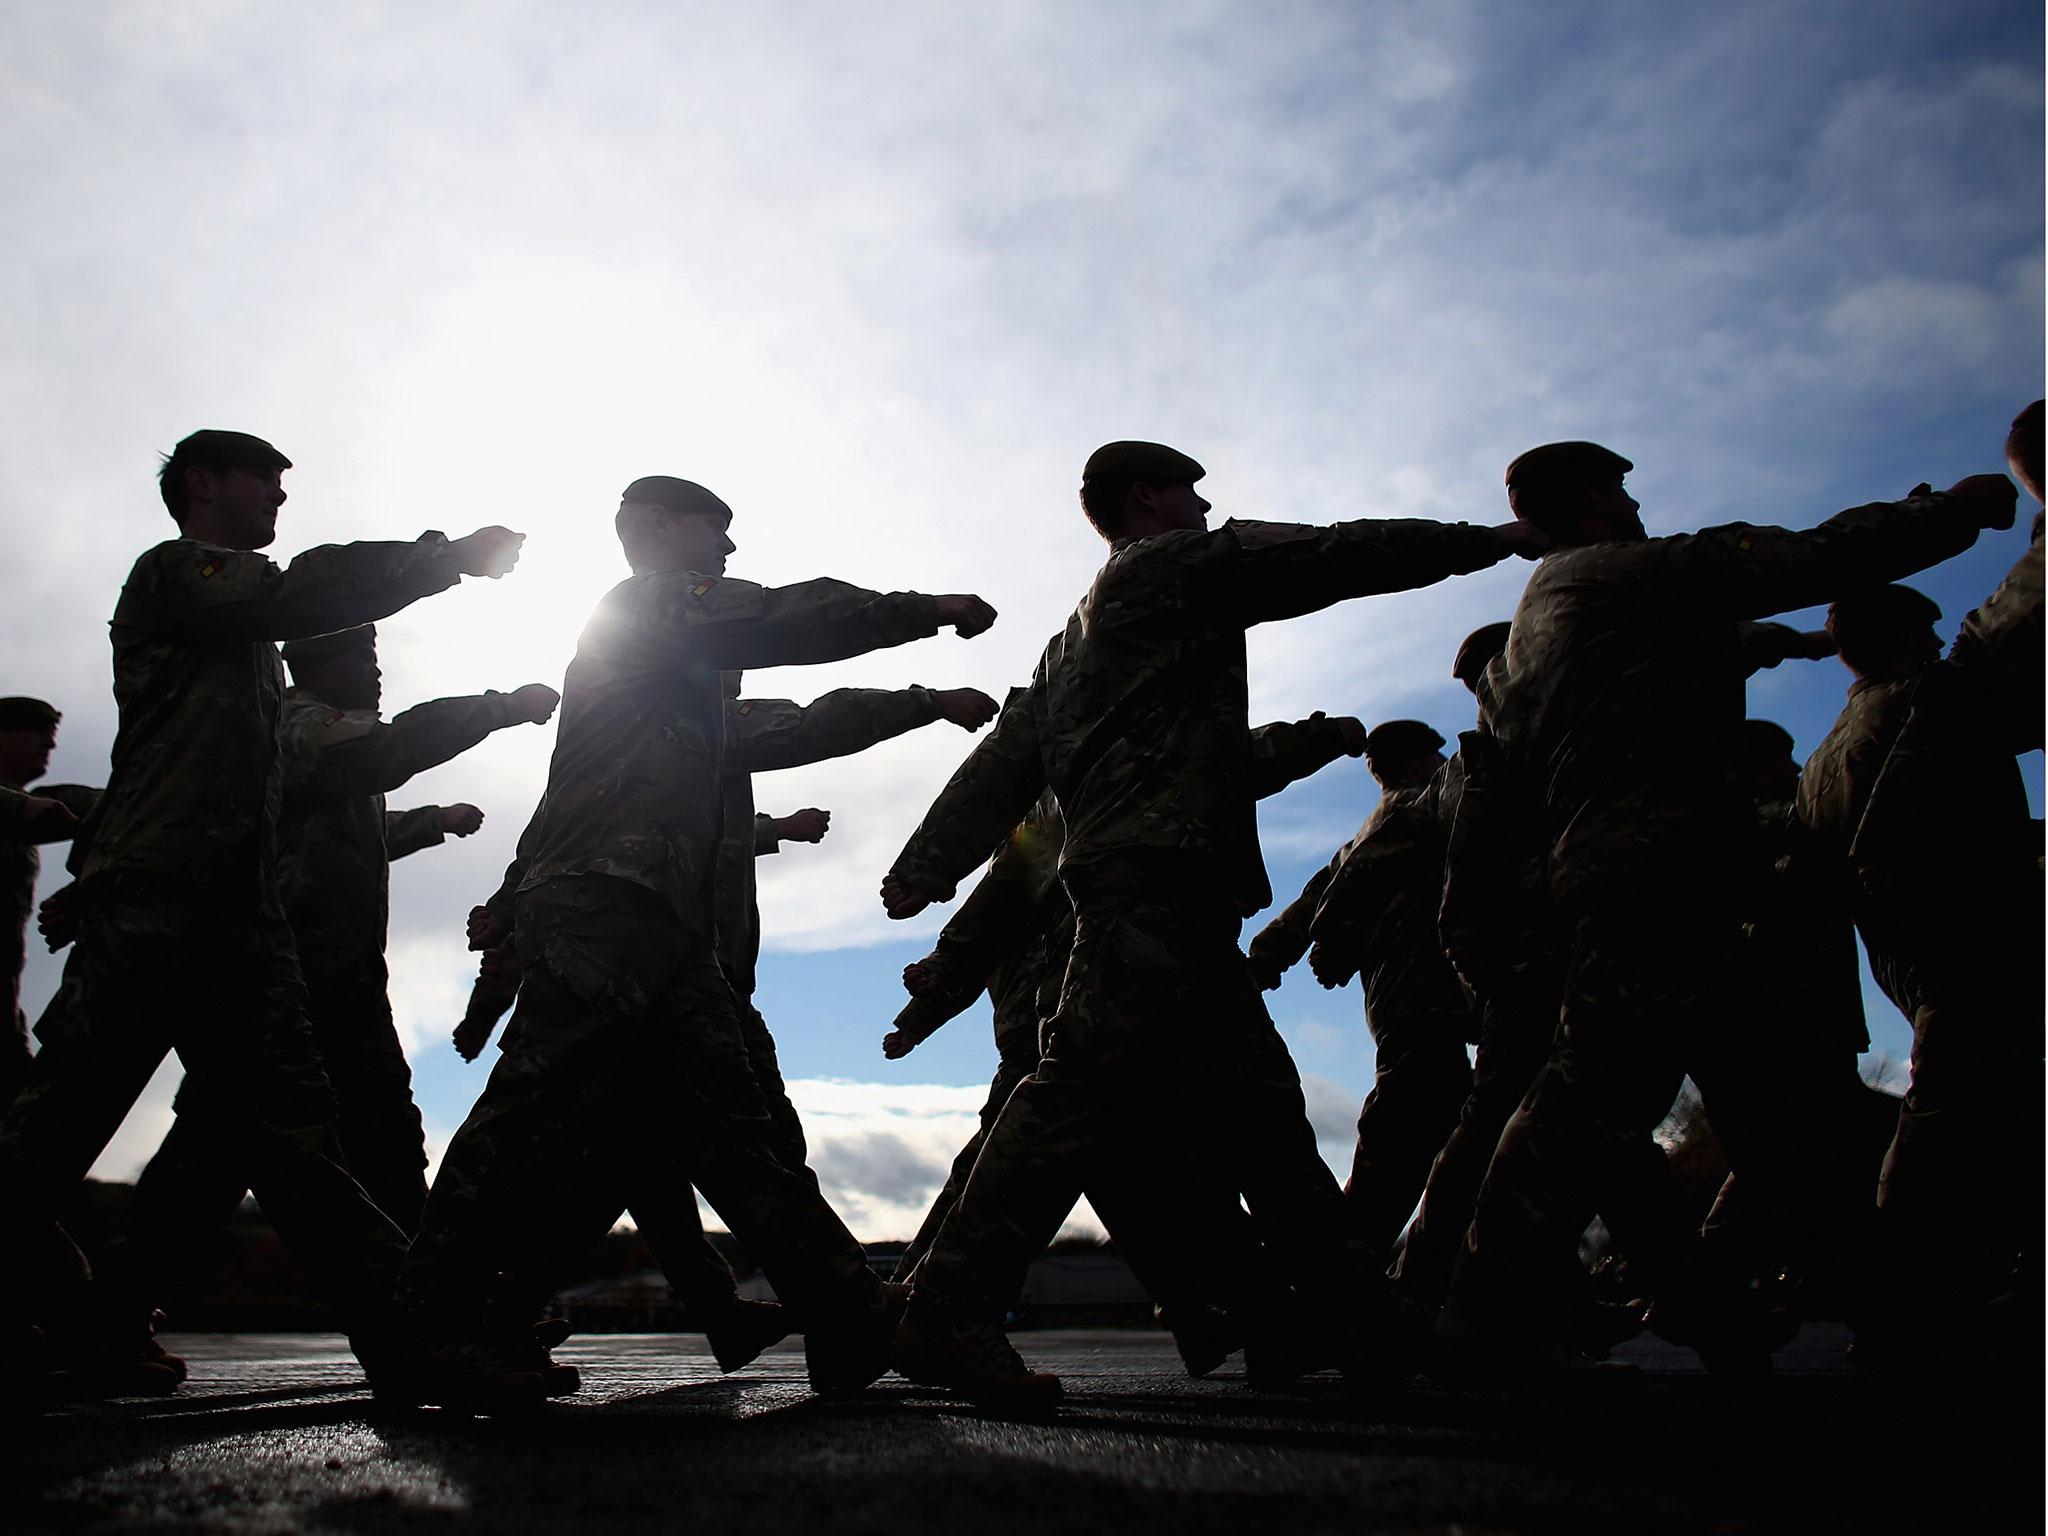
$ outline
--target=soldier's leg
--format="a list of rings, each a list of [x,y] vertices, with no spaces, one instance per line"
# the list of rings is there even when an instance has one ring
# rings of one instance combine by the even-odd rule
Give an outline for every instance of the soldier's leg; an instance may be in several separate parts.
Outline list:
[[[337,1130],[336,1100],[312,1038],[306,1000],[289,926],[276,914],[229,934],[211,933],[209,953],[216,964],[234,967],[238,989],[216,1015],[182,1020],[176,1046],[188,1073],[188,1090],[233,1116],[251,1189],[278,1236],[318,1293],[341,1311],[346,1321],[373,1324],[384,1315],[406,1238],[346,1170]]]
[[[142,1318],[215,1271],[224,1257],[228,1230],[247,1190],[246,1149],[235,1125],[233,1107],[209,1104],[204,1093],[188,1093],[182,1087],[174,1102],[175,1118],[162,1143],[138,1176],[115,1235],[96,1271],[109,1303]]]
[[[1155,883],[1141,877],[1117,883],[1098,870],[1089,873],[1101,883],[1076,890],[1076,931],[1058,1011],[1045,1025],[1043,1057],[1011,1094],[990,1129],[964,1188],[933,1241],[915,1280],[915,1302],[933,1304],[957,1316],[994,1322],[1020,1288],[1028,1264],[1048,1245],[1084,1187],[1119,1105],[1147,1102],[1146,1064],[1167,1049],[1167,1022],[1183,1010],[1183,957],[1175,948],[1182,924]]]
[[[387,998],[382,965],[362,978],[309,977],[314,1037],[339,1105],[339,1129],[349,1170],[381,1209],[407,1234],[416,1231],[427,1193],[425,1173],[427,1162],[423,1122],[412,1093],[410,1068],[397,1034]]]
[[[1005,1055],[1000,1061],[981,1112],[979,1128],[955,1157],[945,1182],[915,1235],[900,1257],[891,1279],[902,1284],[910,1281],[965,1186],[989,1132],[1014,1089],[1036,1067],[1037,1055],[1033,1050],[1028,1061],[1019,1056]]]
[[[1520,976],[1485,1006],[1481,1039],[1474,1057],[1472,1086],[1457,1122],[1431,1167],[1416,1216],[1393,1271],[1399,1288],[1407,1298],[1432,1307],[1442,1302],[1482,1184],[1503,1131],[1544,1064],[1557,1023],[1560,978],[1547,966]]]
[[[770,1146],[786,1165],[816,1182],[807,1165],[808,1147],[799,1115],[789,1098],[780,1070],[774,1039],[763,1017],[747,1000],[735,998],[740,1032],[745,1044],[748,1063],[771,1120]]]
[[[1691,969],[1697,962],[1686,946],[1682,923],[1660,929],[1665,913],[1622,901],[1576,924],[1558,1034],[1544,1068],[1504,1130],[1480,1193],[1451,1284],[1446,1319],[1547,1344],[1564,1339],[1577,1276],[1577,1242],[1601,1199],[1604,1170],[1634,1156],[1670,1107],[1683,1078],[1683,1029],[1692,1012]]]
[[[831,1320],[876,1303],[880,1288],[862,1250],[805,1172],[784,1163],[783,1129],[759,1088],[737,1002],[706,945],[682,957],[658,1005],[658,1027],[640,1031],[638,1043],[645,1070],[634,1074],[650,1113],[632,1122],[632,1134],[644,1149],[635,1160],[685,1171],[790,1306],[807,1319]],[[663,1100],[670,1105],[665,1122],[654,1106]]]
[[[1465,1017],[1435,1015],[1384,1021],[1375,1028],[1376,1065],[1374,1083],[1360,1110],[1352,1168],[1343,1190],[1359,1231],[1377,1255],[1389,1256],[1427,1181],[1430,1167],[1450,1135],[1473,1085],[1473,1069],[1464,1044]]]

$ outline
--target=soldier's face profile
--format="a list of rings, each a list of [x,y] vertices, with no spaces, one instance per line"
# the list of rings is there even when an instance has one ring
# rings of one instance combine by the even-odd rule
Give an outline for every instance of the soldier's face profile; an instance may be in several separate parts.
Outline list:
[[[288,497],[281,484],[281,470],[236,466],[210,478],[213,504],[230,547],[253,550],[265,547],[275,540],[278,509]]]
[[[1207,515],[1213,505],[1198,493],[1190,481],[1172,485],[1153,487],[1156,508],[1169,527],[1200,531],[1207,529]]]
[[[673,525],[674,543],[679,565],[685,569],[716,575],[724,573],[728,556],[737,548],[729,535],[726,520],[718,514],[706,511],[667,512],[667,520]]]
[[[0,778],[17,785],[26,784],[42,776],[47,770],[57,740],[57,726],[49,725],[24,727],[0,732]]]
[[[1587,500],[1589,516],[1614,534],[1630,537],[1645,537],[1646,533],[1639,517],[1640,505],[1625,489],[1622,477],[1616,477],[1611,480],[1598,482],[1589,488]]]

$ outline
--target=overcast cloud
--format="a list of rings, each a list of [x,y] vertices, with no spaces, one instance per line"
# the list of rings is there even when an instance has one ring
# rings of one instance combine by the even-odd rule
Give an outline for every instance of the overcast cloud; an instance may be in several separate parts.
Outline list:
[[[1003,615],[982,641],[932,640],[837,666],[759,674],[752,691],[805,698],[842,683],[1007,686],[1021,679],[1100,559],[1072,498],[1086,452],[1114,436],[1164,438],[1201,457],[1219,514],[1325,521],[1360,514],[1496,520],[1506,459],[1543,439],[1593,436],[1626,452],[1653,532],[1742,517],[1804,526],[1843,506],[1996,466],[2005,422],[2042,380],[2042,44],[2039,12],[2003,4],[792,4],[13,3],[0,13],[0,169],[13,231],[0,254],[8,530],[0,691],[46,695],[67,712],[54,778],[97,782],[113,732],[103,623],[134,554],[171,531],[149,482],[157,453],[200,425],[259,431],[295,459],[278,548],[505,522],[531,535],[517,575],[427,600],[382,626],[388,702],[559,678],[584,615],[621,570],[608,520],[621,486],[648,471],[701,479],[737,508],[735,574],[772,582],[829,573],[877,587],[981,591]],[[872,1046],[900,1000],[893,975],[945,915],[888,925],[872,891],[968,739],[939,725],[854,760],[761,777],[763,808],[831,807],[831,838],[763,862],[764,992],[831,1191],[864,1236],[905,1236],[971,1120],[993,1053],[972,1016],[913,1060],[948,1064],[954,1099],[903,1087]],[[394,873],[393,993],[432,1124],[453,1127],[482,1079],[442,1047],[468,986],[460,917],[495,881],[542,780],[552,731],[520,728],[417,780],[392,803],[474,800],[491,816],[481,835],[410,859]],[[1253,634],[1253,717],[1425,715],[1448,734],[1470,715],[1444,673],[1459,636],[1510,609],[1524,572],[1505,568]],[[1295,978],[1275,1006],[1342,1142],[1372,1063],[1355,1004]],[[1363,770],[1345,763],[1265,807],[1276,888],[1298,884],[1369,808]],[[1846,679],[1831,664],[1766,675],[1752,700],[1813,747]],[[1926,578],[1954,623],[2018,551],[2016,532]],[[130,1173],[162,1119],[163,1081],[100,1168]],[[1902,1057],[1903,1028],[1874,1008],[1879,1043]],[[54,965],[36,964],[28,1001],[54,987]]]

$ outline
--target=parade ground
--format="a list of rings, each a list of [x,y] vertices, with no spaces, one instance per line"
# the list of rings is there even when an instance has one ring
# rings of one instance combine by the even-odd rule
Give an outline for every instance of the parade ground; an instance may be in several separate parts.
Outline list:
[[[1642,1367],[1640,1380],[1564,1397],[1416,1385],[1376,1397],[1355,1397],[1331,1374],[1278,1393],[1249,1391],[1237,1360],[1204,1382],[1186,1379],[1165,1333],[1149,1329],[1017,1333],[1026,1360],[1067,1379],[1068,1406],[1046,1423],[992,1418],[890,1376],[858,1401],[822,1402],[806,1390],[800,1346],[784,1344],[738,1375],[722,1378],[696,1336],[613,1335],[576,1338],[556,1354],[582,1369],[584,1391],[525,1418],[485,1421],[428,1411],[380,1415],[336,1334],[167,1335],[193,1374],[175,1397],[60,1406],[17,1418],[6,1439],[0,1530],[24,1532],[420,1533],[474,1531],[1007,1533],[1406,1532],[1708,1532],[2039,1529],[2042,1483],[2040,1373],[2032,1362],[1967,1394],[1873,1377],[1845,1366],[1841,1332],[1810,1328],[1779,1356],[1771,1377],[1733,1383],[1703,1374],[1692,1355],[1643,1339],[1619,1352]]]

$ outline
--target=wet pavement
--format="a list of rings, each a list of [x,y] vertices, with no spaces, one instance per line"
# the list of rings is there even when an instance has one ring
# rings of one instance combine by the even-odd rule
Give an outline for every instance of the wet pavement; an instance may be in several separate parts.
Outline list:
[[[556,1354],[582,1368],[585,1390],[530,1417],[486,1422],[433,1412],[378,1415],[338,1335],[166,1335],[193,1377],[174,1398],[75,1405],[13,1420],[4,1443],[0,1530],[25,1532],[519,1532],[592,1531],[982,1533],[1430,1532],[1437,1533],[2039,1530],[2042,1498],[2041,1373],[2038,1361],[1967,1394],[1870,1378],[1842,1366],[1843,1335],[1810,1329],[1778,1358],[1774,1376],[1735,1383],[1703,1374],[1691,1354],[1642,1340],[1620,1352],[1645,1368],[1634,1386],[1564,1399],[1420,1386],[1362,1399],[1328,1375],[1284,1393],[1251,1393],[1235,1361],[1207,1381],[1188,1381],[1165,1335],[1154,1331],[1023,1332],[1013,1337],[1028,1361],[1067,1379],[1069,1404],[1052,1422],[990,1418],[892,1377],[855,1402],[821,1402],[806,1390],[800,1346],[782,1346],[734,1377],[721,1377],[699,1338],[658,1335],[579,1337]]]

